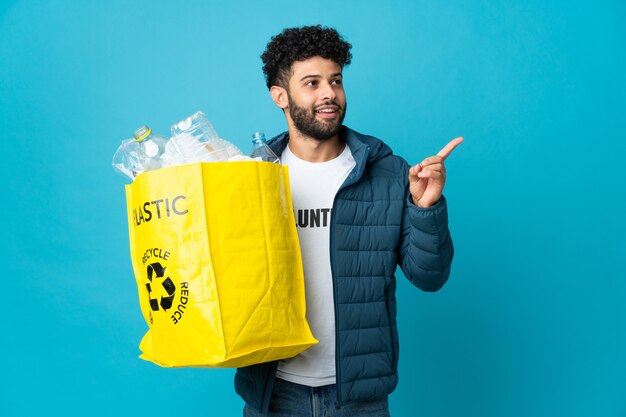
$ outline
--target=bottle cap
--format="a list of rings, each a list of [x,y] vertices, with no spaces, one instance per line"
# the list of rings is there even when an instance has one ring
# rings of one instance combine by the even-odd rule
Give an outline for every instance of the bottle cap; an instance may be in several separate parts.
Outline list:
[[[253,141],[260,140],[264,141],[266,140],[264,132],[255,132],[252,137],[253,139]]]
[[[141,141],[149,136],[152,132],[152,131],[148,126],[144,125],[140,127],[132,134],[137,142],[141,142]]]

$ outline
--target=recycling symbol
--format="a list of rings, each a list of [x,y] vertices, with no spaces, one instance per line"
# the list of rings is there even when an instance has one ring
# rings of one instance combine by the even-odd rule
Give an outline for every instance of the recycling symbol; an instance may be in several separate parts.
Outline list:
[[[175,285],[169,276],[165,276],[165,268],[158,262],[147,265],[147,277],[149,282],[145,284],[148,292],[150,306],[152,311],[159,311],[159,306],[165,311],[171,308],[173,303],[176,289]],[[158,284],[160,281],[160,287]]]

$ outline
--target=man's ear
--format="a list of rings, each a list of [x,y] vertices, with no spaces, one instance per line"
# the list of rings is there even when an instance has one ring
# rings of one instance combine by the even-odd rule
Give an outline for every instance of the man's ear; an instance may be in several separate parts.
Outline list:
[[[270,89],[270,94],[273,100],[277,106],[284,110],[288,107],[288,101],[287,92],[285,88],[278,86],[272,86]]]

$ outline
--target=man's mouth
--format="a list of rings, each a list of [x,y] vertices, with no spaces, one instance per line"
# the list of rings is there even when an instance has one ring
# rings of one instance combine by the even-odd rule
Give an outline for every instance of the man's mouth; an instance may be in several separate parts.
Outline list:
[[[315,109],[315,113],[319,115],[323,118],[332,118],[336,116],[339,112],[339,110],[338,106],[321,106]]]

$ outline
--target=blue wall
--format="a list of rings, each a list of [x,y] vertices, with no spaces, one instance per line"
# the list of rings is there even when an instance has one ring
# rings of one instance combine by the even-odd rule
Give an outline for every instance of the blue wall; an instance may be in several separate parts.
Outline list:
[[[171,124],[202,108],[221,135],[248,152],[251,132],[262,129],[272,136],[285,128],[282,113],[274,107],[264,86],[259,56],[270,37],[286,26],[320,23],[337,27],[353,45],[354,63],[345,70],[345,85],[350,105],[346,125],[384,139],[412,164],[436,152],[451,138],[462,135],[467,139],[447,161],[451,228],[457,252],[449,284],[438,294],[422,294],[399,275],[400,385],[390,399],[393,417],[410,416],[626,416],[625,174],[624,170],[626,103],[626,4],[622,1],[518,1],[447,1],[383,2],[366,0],[329,3],[274,1],[215,2],[112,1],[4,1],[0,4],[0,126],[2,130],[1,195],[2,318],[0,414],[4,416],[64,415],[237,416],[243,405],[232,389],[232,370],[164,369],[138,359],[138,343],[147,328],[140,313],[129,256],[123,179],[110,168],[111,157],[118,143],[144,122],[167,136]]]

